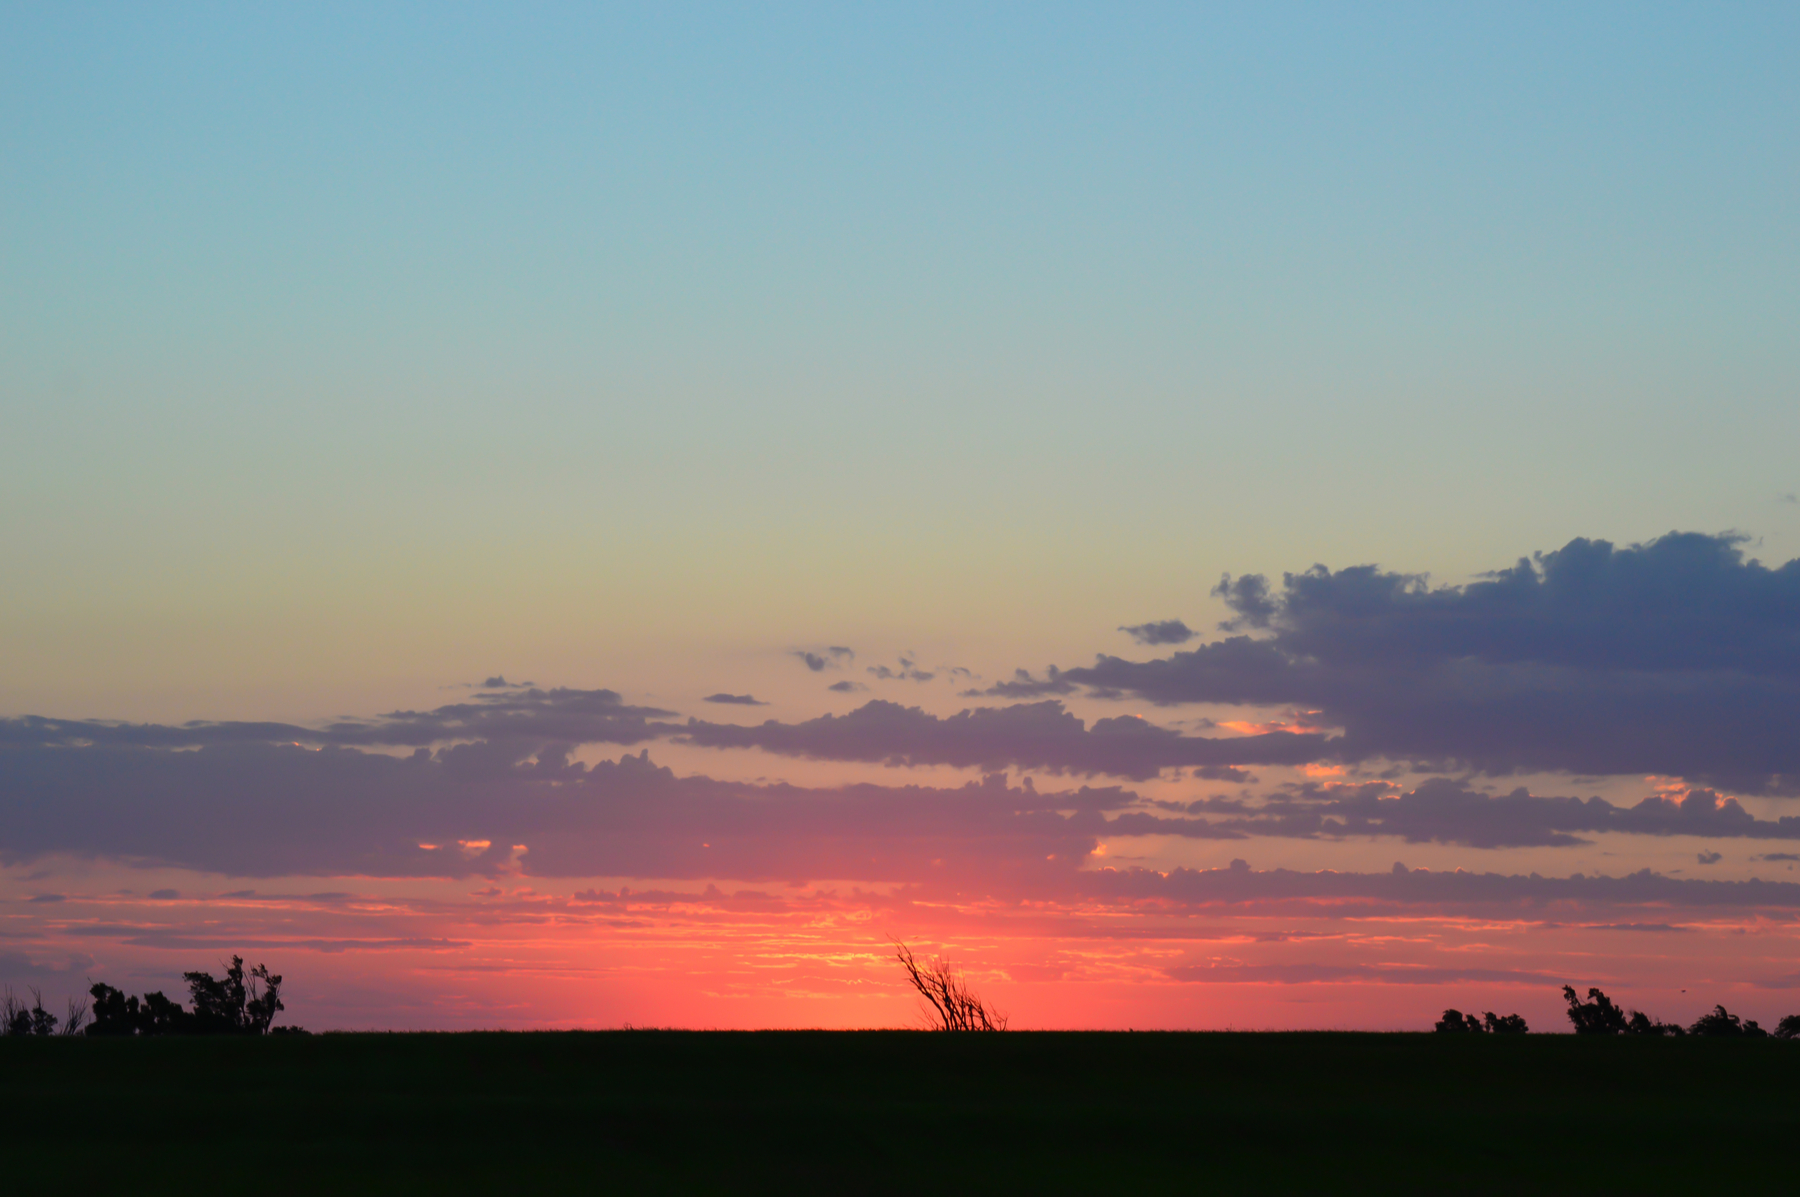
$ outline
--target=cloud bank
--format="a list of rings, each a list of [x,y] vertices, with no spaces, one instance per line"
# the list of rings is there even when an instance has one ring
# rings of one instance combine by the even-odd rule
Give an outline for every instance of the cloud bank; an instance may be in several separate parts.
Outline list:
[[[1795,793],[1800,787],[1800,560],[1772,569],[1744,557],[1741,537],[1673,533],[1646,544],[1617,548],[1606,541],[1579,539],[1463,586],[1431,587],[1424,577],[1360,566],[1334,572],[1322,566],[1284,577],[1277,593],[1261,575],[1224,580],[1216,591],[1235,613],[1223,628],[1237,634],[1159,659],[1136,662],[1102,654],[1092,666],[1017,677],[984,693],[1014,699],[1069,694],[1076,688],[1164,705],[1194,703],[1301,707],[1344,733],[1331,752],[1339,760],[1387,759],[1472,768],[1494,775],[1532,771],[1603,775],[1658,773],[1744,792]]]

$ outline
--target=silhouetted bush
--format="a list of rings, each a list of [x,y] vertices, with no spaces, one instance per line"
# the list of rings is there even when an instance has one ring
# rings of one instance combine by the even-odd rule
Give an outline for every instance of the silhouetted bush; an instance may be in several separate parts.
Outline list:
[[[928,964],[920,963],[908,947],[896,940],[896,957],[905,969],[909,982],[926,1001],[935,1029],[949,1031],[1004,1031],[1007,1024],[1006,1016],[990,1010],[968,987],[961,973],[945,958],[936,958]]]
[[[1731,1014],[1721,1005],[1715,1005],[1714,1009],[1697,1020],[1689,1029],[1690,1033],[1698,1036],[1763,1038],[1769,1035],[1753,1020],[1742,1021],[1736,1016]]]
[[[1472,1013],[1466,1015],[1452,1008],[1445,1010],[1443,1016],[1435,1025],[1435,1032],[1457,1034],[1480,1033],[1511,1034],[1526,1033],[1528,1029],[1526,1020],[1518,1014],[1499,1016],[1490,1010],[1480,1017]]]
[[[1654,1020],[1641,1011],[1633,1010],[1630,1014],[1624,1029],[1625,1033],[1640,1036],[1682,1036],[1687,1032],[1680,1024],[1664,1023]]]
[[[1800,1013],[1783,1017],[1778,1024],[1776,1029],[1773,1033],[1773,1037],[1785,1040],[1800,1038]]]
[[[1602,991],[1592,987],[1587,991],[1588,1001],[1581,1003],[1573,986],[1564,985],[1563,994],[1568,1004],[1567,1014],[1577,1034],[1599,1034],[1616,1035],[1624,1032],[1627,1027],[1626,1015]]]

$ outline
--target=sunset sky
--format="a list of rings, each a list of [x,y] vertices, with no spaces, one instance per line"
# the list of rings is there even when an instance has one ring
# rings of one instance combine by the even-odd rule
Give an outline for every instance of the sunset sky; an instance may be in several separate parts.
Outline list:
[[[94,982],[165,991],[236,952],[286,975],[287,1021],[322,1028],[898,1026],[918,1021],[888,941],[950,956],[1017,1027],[1428,1028],[1444,1006],[1518,1012],[1555,1030],[1565,981],[1684,1023],[1717,1002],[1766,1024],[1800,1009],[1800,18],[1794,5],[51,5],[0,1],[0,981],[59,1001]]]

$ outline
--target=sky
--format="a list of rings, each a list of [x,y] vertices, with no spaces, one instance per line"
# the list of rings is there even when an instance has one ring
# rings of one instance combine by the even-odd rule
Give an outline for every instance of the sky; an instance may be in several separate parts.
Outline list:
[[[1800,1007],[1800,339],[1798,14],[1788,5],[487,5],[0,5],[0,981],[58,998],[96,982],[155,990],[238,952],[287,976],[288,1019],[311,1027],[894,1026],[918,1021],[889,941],[948,956],[1020,1027],[1428,1027],[1445,1006],[1513,1011],[1555,1029],[1565,982],[1686,1022],[1717,1002],[1767,1023]]]

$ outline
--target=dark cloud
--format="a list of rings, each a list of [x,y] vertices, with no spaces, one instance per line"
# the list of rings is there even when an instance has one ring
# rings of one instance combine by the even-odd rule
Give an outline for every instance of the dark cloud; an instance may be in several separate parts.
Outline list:
[[[1193,770],[1193,776],[1198,779],[1245,784],[1255,782],[1255,777],[1246,771],[1229,766],[1219,765],[1199,766]]]
[[[1800,854],[1780,852],[1761,854],[1756,859],[1771,862],[1793,862],[1800,861]]]
[[[1064,677],[1059,669],[1051,665],[1045,680],[1036,679],[1028,670],[1018,669],[1012,679],[999,682],[985,689],[973,689],[960,692],[961,697],[994,697],[1018,699],[1032,699],[1055,695],[1067,695],[1077,693],[1081,687]]]
[[[722,692],[706,696],[702,701],[717,704],[755,706],[769,705],[768,703],[757,700],[750,694],[736,695]]]
[[[844,693],[856,692],[865,690],[868,688],[856,682],[845,680],[834,683],[826,688],[830,691]]]
[[[234,742],[186,750],[106,745],[0,747],[0,862],[12,864],[58,854],[183,867],[240,877],[291,875],[449,876],[505,874],[745,879],[826,876],[895,881],[934,876],[1071,872],[1095,845],[1105,810],[1121,809],[1136,796],[1111,788],[1040,794],[1030,786],[1008,787],[1002,779],[950,788],[850,786],[815,789],[679,778],[641,754],[585,767],[560,747],[511,740],[452,745],[400,756],[348,748]]]
[[[1090,667],[1051,672],[1044,683],[1024,675],[989,692],[1016,698],[1064,692],[1073,685],[1161,704],[1204,703],[1298,706],[1320,712],[1323,724],[1345,730],[1330,752],[1341,761],[1380,758],[1472,767],[1496,776],[1518,771],[1564,771],[1583,775],[1666,774],[1746,792],[1800,792],[1800,560],[1772,569],[1742,557],[1740,537],[1673,533],[1647,544],[1626,547],[1580,539],[1464,586],[1430,587],[1424,578],[1365,566],[1285,575],[1278,595],[1258,576],[1225,580],[1217,590],[1236,614],[1229,627],[1257,629],[1144,663],[1103,655]]]
[[[806,650],[794,650],[792,655],[802,660],[810,671],[821,672],[829,666],[835,666],[841,662],[853,661],[856,654],[852,648],[845,646],[828,646],[822,654]]]
[[[891,669],[886,666],[868,666],[866,671],[881,680],[910,680],[922,682],[933,680],[936,676],[935,672],[918,669],[912,661],[902,658],[898,669]]]
[[[1225,574],[1210,594],[1224,599],[1229,607],[1237,613],[1236,618],[1220,623],[1221,630],[1236,631],[1244,627],[1267,628],[1279,611],[1278,603],[1270,596],[1267,579],[1260,575],[1249,575],[1233,580],[1230,574]]]
[[[1113,834],[1179,835],[1210,839],[1252,835],[1291,838],[1393,837],[1410,842],[1435,842],[1482,848],[1583,845],[1592,842],[1583,835],[1609,833],[1716,838],[1800,840],[1800,816],[1758,821],[1735,800],[1698,788],[1677,799],[1655,794],[1628,808],[1594,798],[1535,796],[1523,788],[1493,798],[1452,779],[1432,778],[1405,794],[1384,781],[1322,788],[1310,786],[1254,804],[1242,799],[1198,799],[1181,808],[1200,819],[1172,818],[1143,811],[1126,811],[1108,825]],[[1165,811],[1181,804],[1157,803]]]
[[[1778,882],[1681,880],[1642,871],[1623,877],[1543,877],[1405,869],[1365,874],[1252,869],[1242,862],[1217,870],[1088,869],[1101,838],[1136,832],[1228,838],[1279,833],[1289,811],[1262,812],[1236,800],[1205,800],[1200,817],[1161,818],[1129,790],[1109,786],[1043,791],[996,776],[956,787],[858,785],[810,787],[679,778],[642,753],[586,767],[560,751],[518,741],[455,745],[399,756],[350,748],[228,742],[187,750],[113,745],[0,747],[0,861],[10,865],[61,855],[184,868],[243,878],[295,875],[596,877],[784,883],[803,876],[904,884],[916,892],[1049,899],[1174,910],[1241,905],[1430,912],[1529,910],[1565,920],[1587,906],[1655,906],[1657,922],[1682,908],[1800,908],[1800,885]],[[1296,824],[1290,834],[1337,835],[1353,825],[1461,842],[1500,839],[1483,811],[1459,829],[1433,808],[1385,829],[1372,814],[1353,822],[1369,789],[1333,796],[1288,795],[1292,805],[1343,803],[1310,831]],[[1649,817],[1673,828],[1687,818],[1756,835],[1786,829],[1730,813],[1710,795],[1711,815],[1692,816],[1681,803],[1659,798],[1605,814],[1592,800],[1538,799],[1513,805],[1604,825]],[[1454,811],[1473,805],[1467,795],[1419,788]]]
[[[1723,859],[1722,854],[1717,852],[1702,852],[1696,855],[1698,863],[1702,865],[1710,865],[1715,864]]]
[[[1166,620],[1138,625],[1122,626],[1118,630],[1125,632],[1138,642],[1147,645],[1164,645],[1185,643],[1195,637],[1196,633],[1179,620]]]
[[[659,738],[674,726],[651,722],[675,714],[658,708],[628,705],[614,690],[534,689],[478,693],[472,702],[446,705],[427,712],[397,711],[366,720],[343,720],[317,727],[281,723],[195,721],[179,725],[131,724],[100,720],[65,720],[31,716],[0,720],[0,747],[34,745],[67,747],[89,745],[178,748],[257,743],[296,743],[309,745],[422,747],[458,739],[499,742],[516,740],[559,741],[572,745],[595,743],[636,744]]]
[[[781,755],[827,760],[888,764],[1032,769],[1084,775],[1105,774],[1144,780],[1172,767],[1217,764],[1292,764],[1314,759],[1323,752],[1323,735],[1277,732],[1233,738],[1190,737],[1131,716],[1096,720],[1091,728],[1055,701],[966,710],[943,718],[918,709],[876,699],[847,714],[788,724],[771,720],[756,726],[720,725],[690,719],[679,739],[699,746],[719,748],[757,748]]]
[[[1373,981],[1381,983],[1437,985],[1461,983],[1540,985],[1564,982],[1563,976],[1523,970],[1371,964],[1348,964],[1277,963],[1252,965],[1236,964],[1171,966],[1163,971],[1172,979],[1183,982],[1304,984]]]
[[[1277,909],[1322,904],[1342,915],[1361,905],[1365,909],[1424,909],[1444,914],[1502,910],[1548,912],[1566,908],[1647,906],[1669,909],[1800,909],[1800,884],[1759,880],[1730,881],[1671,878],[1645,869],[1619,877],[1576,874],[1566,877],[1414,869],[1372,873],[1178,868],[1166,873],[1151,870],[1102,868],[1077,875],[1083,894],[1124,903],[1155,902],[1173,908],[1223,908],[1258,905]]]

